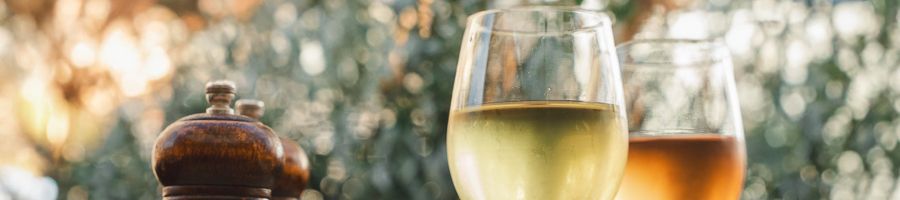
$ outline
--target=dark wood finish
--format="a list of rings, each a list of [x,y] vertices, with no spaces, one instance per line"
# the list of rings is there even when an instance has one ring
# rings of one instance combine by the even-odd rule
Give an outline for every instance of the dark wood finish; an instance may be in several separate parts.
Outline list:
[[[170,199],[196,199],[211,198],[215,197],[215,199],[265,199],[271,196],[271,190],[263,188],[232,187],[224,186],[170,186],[163,189],[163,197]]]
[[[282,146],[284,147],[285,157],[283,165],[283,170],[280,176],[276,177],[275,184],[272,191],[272,199],[285,200],[292,200],[299,199],[303,191],[307,186],[310,174],[308,157],[300,146],[293,141],[287,138],[281,138]]]
[[[234,85],[229,82],[213,82],[207,85],[207,99],[212,105],[205,113],[188,116],[176,121],[164,129],[157,140],[153,151],[152,166],[157,179],[163,186],[163,197],[170,200],[181,199],[270,199],[271,189],[275,181],[274,177],[281,173],[284,154],[280,140],[270,128],[252,118],[233,114],[229,105],[234,96]]]
[[[197,114],[182,119],[174,123],[162,132],[156,144],[153,156],[153,166],[160,183],[166,186],[173,185],[199,185],[240,186],[264,188],[270,188],[275,180],[271,177],[279,172],[282,158],[283,160],[279,139],[269,128],[251,119],[242,116],[232,115],[217,115]]]
[[[301,147],[293,141],[287,138],[280,138],[284,151],[283,169],[279,175],[275,177],[275,184],[272,190],[272,200],[298,200],[309,180],[309,161],[307,156]],[[236,102],[237,111],[241,115],[246,116],[258,120],[264,113],[264,102],[251,99],[243,99]]]

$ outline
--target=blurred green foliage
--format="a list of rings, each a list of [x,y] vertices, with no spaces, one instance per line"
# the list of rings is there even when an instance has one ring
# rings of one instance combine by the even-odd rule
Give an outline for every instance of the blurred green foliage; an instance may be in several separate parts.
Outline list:
[[[159,199],[158,186],[149,167],[149,154],[156,132],[178,118],[205,110],[202,86],[209,79],[230,79],[238,82],[238,97],[265,100],[268,111],[261,121],[273,127],[278,134],[298,141],[310,156],[313,170],[310,187],[303,199],[457,199],[449,174],[444,143],[450,95],[466,16],[480,10],[541,2],[461,0],[457,1],[415,0],[356,1],[348,0],[196,1],[152,0],[150,11],[123,6],[121,2],[108,3],[106,24],[116,24],[115,17],[132,18],[136,28],[141,15],[129,16],[128,11],[156,13],[166,19],[169,33],[145,32],[142,39],[158,34],[171,36],[164,42],[174,71],[148,84],[147,94],[134,97],[128,93],[128,78],[119,78],[113,68],[108,76],[89,73],[91,68],[71,67],[77,63],[42,68],[28,59],[61,59],[52,48],[20,48],[27,45],[48,43],[66,47],[67,36],[54,28],[54,3],[43,1],[9,1],[0,8],[0,40],[0,53],[2,78],[14,88],[27,83],[17,75],[58,74],[61,68],[75,71],[74,79],[56,82],[65,101],[73,105],[86,104],[79,95],[96,95],[92,90],[77,90],[77,80],[109,80],[120,85],[124,97],[111,107],[114,119],[103,128],[96,146],[87,146],[83,155],[69,153],[70,142],[55,150],[40,142],[22,143],[42,157],[46,174],[58,182],[60,199]],[[855,1],[725,1],[613,0],[602,3],[598,1],[554,1],[552,5],[605,5],[605,11],[614,15],[618,42],[631,38],[688,36],[722,37],[732,50],[746,130],[749,164],[743,199],[900,199],[897,169],[900,153],[896,147],[900,136],[900,31],[896,0]],[[15,109],[14,103],[5,96],[0,99],[0,108]],[[77,8],[88,14],[98,0],[91,0]],[[10,128],[12,133],[28,139],[27,130]],[[18,90],[2,86],[0,94],[18,94]],[[109,38],[102,27],[94,34]],[[0,185],[0,194],[10,189]],[[0,127],[17,127],[0,122]],[[70,134],[90,134],[77,130]]]

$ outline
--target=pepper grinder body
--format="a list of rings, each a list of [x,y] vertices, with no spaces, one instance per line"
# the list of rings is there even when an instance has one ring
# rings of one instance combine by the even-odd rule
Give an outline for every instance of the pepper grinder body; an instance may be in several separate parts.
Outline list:
[[[162,198],[169,200],[217,199],[253,199],[266,200],[271,198],[275,177],[281,173],[284,151],[280,140],[270,128],[252,118],[235,114],[228,106],[235,95],[233,83],[213,83],[207,84],[207,100],[213,105],[204,113],[191,115],[178,120],[162,131],[155,144],[152,156],[152,167],[158,181],[163,185]]]
[[[309,167],[309,159],[303,149],[295,142],[288,138],[282,138],[280,140],[284,150],[284,156],[281,173],[275,177],[275,184],[272,189],[272,200],[299,200],[302,193],[308,183],[310,174]],[[264,113],[264,102],[251,99],[243,99],[236,102],[237,111],[241,115],[246,116],[258,120]]]

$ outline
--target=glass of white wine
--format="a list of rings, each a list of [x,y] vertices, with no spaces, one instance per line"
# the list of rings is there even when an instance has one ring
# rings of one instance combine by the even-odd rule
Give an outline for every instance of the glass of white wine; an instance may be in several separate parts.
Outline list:
[[[619,69],[609,17],[599,13],[562,8],[530,7],[511,9],[482,11],[469,17],[460,53],[448,127],[448,158],[454,185],[462,200],[526,199],[554,200],[589,199],[611,200],[615,196],[626,162],[628,142]]]

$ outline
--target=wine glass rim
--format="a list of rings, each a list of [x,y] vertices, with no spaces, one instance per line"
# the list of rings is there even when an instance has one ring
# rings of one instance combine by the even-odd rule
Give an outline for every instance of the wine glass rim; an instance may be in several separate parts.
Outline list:
[[[629,67],[623,69],[623,71],[629,71],[636,67],[651,67],[656,68],[665,65],[666,69],[691,68],[707,68],[716,66],[709,64],[726,61],[730,62],[729,55],[722,55],[719,50],[727,50],[727,46],[719,39],[693,39],[671,38],[651,38],[649,39],[636,39],[625,42],[616,46],[620,61],[625,65],[629,65]],[[700,47],[704,51],[710,51],[708,52],[693,54],[700,57],[691,57],[687,59],[682,59],[683,64],[673,68],[669,68],[674,65],[673,60],[657,61],[642,61],[630,64],[624,56],[630,51],[623,49],[641,44],[676,45],[687,45]]]
[[[530,35],[560,35],[573,34],[581,32],[597,32],[599,28],[611,27],[612,22],[608,15],[597,11],[584,9],[576,7],[550,6],[530,6],[526,7],[519,7],[496,9],[491,9],[480,11],[468,16],[467,21],[469,28],[472,28],[479,32],[491,32],[491,34],[507,34]],[[491,28],[486,27],[480,23],[475,23],[478,21],[483,21],[487,16],[494,15],[501,13],[510,13],[513,12],[545,12],[568,13],[581,16],[589,16],[595,19],[597,21],[588,25],[563,30],[549,31],[536,31],[518,30]]]
[[[707,45],[711,47],[717,47],[722,46],[720,39],[695,39],[673,38],[651,38],[649,39],[634,39],[620,44],[615,47],[620,48],[636,44],[649,43],[672,44],[681,44],[702,45]]]

